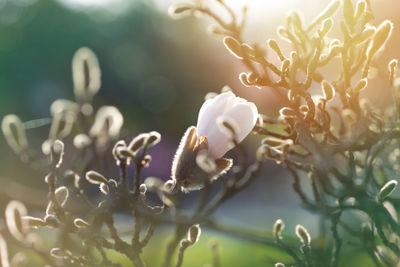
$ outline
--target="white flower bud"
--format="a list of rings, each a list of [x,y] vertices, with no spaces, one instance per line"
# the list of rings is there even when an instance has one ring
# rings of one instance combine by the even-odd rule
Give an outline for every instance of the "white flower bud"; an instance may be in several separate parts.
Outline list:
[[[379,193],[379,197],[382,201],[383,200],[389,196],[390,196],[397,186],[397,180],[392,180],[388,182],[380,189]]]
[[[206,136],[208,143],[208,152],[211,157],[215,159],[221,158],[226,152],[232,148],[230,137],[228,136],[218,127],[217,122],[218,118],[222,116],[227,121],[234,127],[237,142],[241,142],[252,130],[257,121],[258,115],[257,108],[254,103],[246,101],[244,98],[237,97],[231,92],[227,92],[219,94],[215,97],[204,102],[199,112],[196,130],[197,130],[197,137]]]
[[[93,184],[99,184],[103,183],[107,184],[107,179],[101,174],[95,171],[91,170],[86,173],[86,180]]]
[[[295,229],[296,234],[298,238],[299,238],[303,245],[305,245],[309,246],[311,241],[311,237],[305,227],[301,225],[297,225]]]

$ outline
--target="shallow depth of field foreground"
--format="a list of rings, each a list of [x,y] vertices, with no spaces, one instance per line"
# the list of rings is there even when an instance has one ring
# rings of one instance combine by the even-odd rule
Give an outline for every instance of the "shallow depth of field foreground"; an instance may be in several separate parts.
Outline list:
[[[13,0],[0,1],[0,117],[0,267],[42,266],[229,267],[329,267],[400,267],[400,185],[400,57],[400,3],[395,0]]]

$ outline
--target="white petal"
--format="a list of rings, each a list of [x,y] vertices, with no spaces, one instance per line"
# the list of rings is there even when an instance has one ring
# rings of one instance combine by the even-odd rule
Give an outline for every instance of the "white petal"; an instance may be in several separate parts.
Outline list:
[[[248,102],[240,102],[232,107],[231,109],[224,114],[224,116],[228,117],[235,122],[239,130],[237,134],[237,141],[240,142],[251,132],[255,125],[258,117],[258,112],[257,108],[254,103]]]
[[[209,130],[207,138],[208,144],[209,150],[208,148],[209,155],[215,159],[221,158],[226,152],[233,148],[233,145],[230,136],[229,136],[219,128],[217,124],[215,123]]]
[[[204,102],[199,112],[197,126],[197,130],[198,136],[207,136],[208,131],[216,124],[216,120],[218,116],[222,115],[226,110],[234,104],[235,96],[232,92],[227,92],[220,94],[215,97]]]

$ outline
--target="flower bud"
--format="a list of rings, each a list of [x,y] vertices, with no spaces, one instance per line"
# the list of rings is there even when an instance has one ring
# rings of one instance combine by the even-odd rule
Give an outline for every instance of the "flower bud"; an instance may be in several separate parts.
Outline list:
[[[332,28],[333,26],[333,22],[332,18],[329,18],[324,20],[320,30],[319,31],[319,35],[322,37],[326,36]]]
[[[14,238],[20,241],[24,240],[25,233],[24,228],[26,228],[26,221],[22,220],[22,217],[27,215],[27,210],[24,204],[18,201],[14,200],[13,200],[6,206],[5,213],[5,217],[7,226],[10,233]]]
[[[142,148],[146,143],[148,138],[149,138],[149,134],[145,133],[142,133],[137,136],[129,143],[128,148],[130,150],[133,152],[135,152]]]
[[[148,133],[149,137],[148,136],[147,143],[145,143],[149,146],[153,146],[157,144],[161,141],[161,137],[160,133],[156,132],[157,131],[153,131]]]
[[[365,13],[366,7],[366,2],[363,0],[359,1],[358,0],[358,4],[357,2],[355,13],[354,16],[354,20],[356,21]]]
[[[74,221],[74,225],[78,228],[85,228],[89,226],[89,223],[88,223],[82,219],[80,218],[76,218]]]
[[[352,2],[352,0],[344,0],[343,9],[343,13],[345,21],[348,26],[352,26],[354,21],[354,8]]]
[[[366,78],[359,80],[358,82],[355,87],[354,87],[352,91],[357,93],[363,90],[367,87],[368,83],[368,79]]]
[[[73,142],[74,147],[80,150],[81,149],[83,149],[89,146],[92,142],[91,138],[88,135],[84,134],[79,134],[74,137]]]
[[[107,184],[103,183],[101,183],[99,187],[100,191],[105,195],[108,195],[110,190],[109,191],[109,186]]]
[[[16,154],[20,154],[21,152],[26,150],[28,147],[28,142],[26,137],[26,133],[22,122],[16,115],[11,114],[4,117],[2,121],[1,128],[4,135],[8,144],[11,148]],[[13,132],[12,127],[16,128],[15,129],[15,133]]]
[[[335,94],[335,90],[332,84],[329,82],[325,80],[323,80],[321,84],[324,96],[324,98],[328,101],[334,98]]]
[[[181,18],[191,13],[190,12],[192,9],[193,11],[193,6],[189,4],[185,3],[178,3],[180,4],[175,4],[170,7],[168,11],[168,12],[171,17],[176,19]]]
[[[45,225],[44,221],[40,218],[38,218],[30,216],[23,216],[22,219],[25,225],[32,228],[37,228]]]
[[[284,222],[280,219],[279,219],[274,223],[273,230],[273,234],[275,238],[281,237],[280,236],[285,226]]]
[[[295,229],[296,234],[297,236],[300,240],[303,245],[309,246],[311,241],[311,237],[306,229],[301,225],[297,225]]]
[[[223,42],[225,46],[228,50],[230,52],[236,57],[239,59],[243,59],[244,58],[244,54],[243,54],[241,45],[240,44],[235,38],[229,36],[224,38]]]
[[[93,184],[99,184],[103,183],[107,184],[107,179],[101,174],[95,171],[92,170],[87,172],[85,177],[87,181]]]
[[[81,101],[91,101],[92,97],[99,91],[101,84],[101,71],[99,65],[98,59],[92,50],[86,47],[81,47],[75,54],[72,61],[72,70],[74,86],[74,93],[76,98]]]
[[[198,242],[199,239],[201,234],[201,229],[199,225],[200,224],[197,224],[190,227],[188,233],[188,239],[191,243],[191,245],[193,245]]]
[[[5,240],[1,234],[0,235],[0,266],[5,267],[10,267],[10,266],[7,244]]]
[[[284,59],[284,57],[280,48],[276,40],[272,39],[269,39],[267,42],[269,47],[276,53],[281,61],[285,60]]]
[[[57,200],[58,203],[63,207],[65,206],[66,202],[68,199],[69,193],[68,189],[64,186],[60,186],[62,187],[58,187],[55,191],[55,196]]]
[[[386,20],[379,25],[377,29],[373,40],[367,52],[367,58],[371,59],[372,56],[386,43],[390,36],[392,32],[393,28],[393,24],[390,20]]]
[[[388,182],[380,189],[378,196],[380,200],[384,200],[385,199],[389,196],[390,196],[397,186],[397,180],[392,180]]]

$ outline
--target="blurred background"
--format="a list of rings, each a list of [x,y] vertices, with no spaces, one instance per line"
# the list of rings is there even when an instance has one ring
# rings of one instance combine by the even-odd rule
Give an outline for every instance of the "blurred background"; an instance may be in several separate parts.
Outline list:
[[[196,124],[197,114],[207,92],[218,91],[225,85],[229,85],[235,93],[256,103],[260,111],[271,116],[276,116],[280,104],[274,94],[267,89],[244,88],[237,79],[239,73],[246,70],[223,46],[220,37],[207,34],[209,20],[189,17],[182,20],[173,20],[168,15],[168,7],[177,0],[0,0],[0,117],[10,113],[16,114],[24,121],[50,117],[49,107],[53,101],[59,98],[72,99],[71,59],[75,51],[82,46],[90,47],[98,56],[102,72],[102,88],[95,100],[95,105],[116,105],[125,117],[124,127],[131,138],[142,132],[156,130],[163,135],[163,142],[151,151],[153,162],[145,174],[168,179],[173,156],[181,135],[188,126]],[[314,236],[318,231],[318,219],[302,209],[300,202],[291,189],[291,177],[284,169],[272,162],[267,162],[260,176],[253,185],[223,205],[215,214],[219,222],[253,231],[268,233],[275,221],[280,218],[286,222],[286,231],[293,233],[295,224],[303,224]],[[267,38],[276,38],[276,27],[284,22],[284,16],[290,9],[297,9],[303,12],[308,22],[326,6],[329,0],[225,0],[238,12],[245,3],[249,5],[249,18],[245,37],[250,43],[258,42],[265,47]],[[221,259],[223,266],[271,266],[271,261],[279,260],[280,256],[276,251],[216,233],[206,232],[196,249],[189,249],[185,256],[186,266],[201,266],[211,261],[207,243],[211,238],[219,240],[222,248]],[[45,203],[46,189],[42,174],[25,167],[6,145],[4,138],[0,138],[0,208],[12,198],[26,202],[26,195],[20,185],[30,189],[30,196],[35,204]],[[386,18],[394,21],[395,29],[381,64],[384,71],[389,58],[400,58],[400,19],[398,12],[400,5],[397,0],[376,0],[372,1],[377,23]],[[49,125],[28,129],[28,138],[34,148],[40,149],[40,144],[47,136]],[[371,85],[368,93],[378,103],[385,103],[384,93],[389,85],[377,82],[378,86]],[[251,156],[259,141],[259,137],[250,136],[246,141]],[[350,265],[360,259],[348,256]]]

